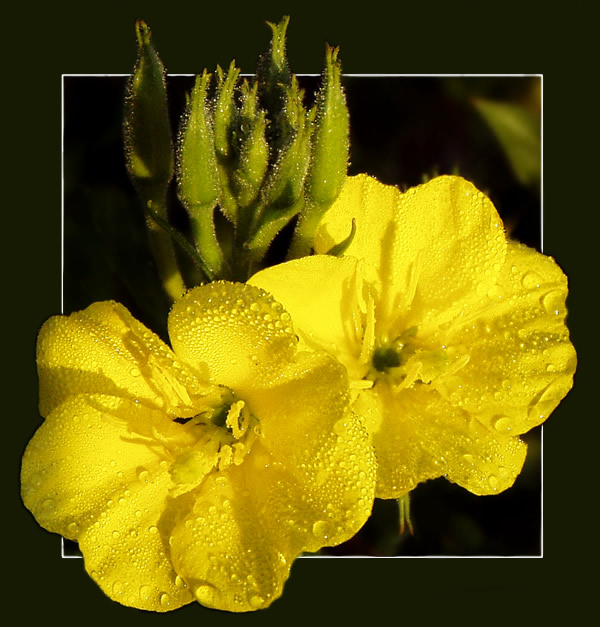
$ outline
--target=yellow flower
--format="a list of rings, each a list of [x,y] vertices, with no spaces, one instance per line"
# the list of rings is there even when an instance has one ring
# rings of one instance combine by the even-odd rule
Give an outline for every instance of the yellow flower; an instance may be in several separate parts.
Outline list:
[[[346,366],[356,398],[353,405],[373,435],[378,463],[377,497],[398,498],[426,479],[444,476],[476,494],[492,494],[511,487],[526,457],[526,444],[518,437],[543,421],[571,388],[576,359],[564,322],[567,279],[552,259],[505,237],[502,221],[488,198],[461,177],[442,176],[404,193],[364,175],[348,178],[341,195],[325,216],[315,241],[315,251],[322,254],[349,235],[352,218],[356,220],[356,235],[342,258],[319,254],[266,269],[248,281],[271,292],[289,310],[304,345],[326,349]]]
[[[77,541],[84,556],[86,569],[107,595],[123,604],[148,610],[168,611],[196,599],[205,606],[240,612],[266,607],[279,596],[296,555],[343,542],[359,530],[370,514],[375,486],[374,457],[370,440],[359,420],[348,411],[346,371],[326,353],[300,352],[288,313],[264,291],[247,285],[218,282],[191,290],[174,305],[169,318],[171,349],[116,302],[97,302],[81,312],[52,318],[42,327],[37,344],[41,413],[47,418],[28,445],[22,464],[22,497],[42,527]]]

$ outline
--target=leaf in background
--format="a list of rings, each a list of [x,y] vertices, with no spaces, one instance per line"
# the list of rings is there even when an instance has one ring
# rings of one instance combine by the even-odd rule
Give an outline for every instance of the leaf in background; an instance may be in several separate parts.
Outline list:
[[[502,147],[517,179],[524,185],[533,185],[539,183],[541,167],[541,146],[540,119],[537,114],[523,106],[515,104],[493,101],[479,98],[472,101],[475,107],[493,131]]]

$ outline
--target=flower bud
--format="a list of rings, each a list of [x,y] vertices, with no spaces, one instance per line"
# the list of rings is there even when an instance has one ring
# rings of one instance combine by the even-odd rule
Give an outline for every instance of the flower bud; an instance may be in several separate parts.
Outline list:
[[[246,208],[256,201],[267,170],[269,157],[269,148],[265,137],[266,125],[266,112],[258,109],[257,96],[257,82],[251,88],[248,82],[244,81],[241,91],[242,104],[241,102],[239,137],[240,144],[238,165],[234,174],[234,188],[237,201],[241,208]]]
[[[212,126],[206,108],[206,98],[211,76],[205,70],[202,76],[198,76],[188,104],[180,132],[177,156],[178,174],[178,195],[188,212],[192,217],[199,211],[212,211],[216,205],[218,197],[218,176]]]
[[[324,72],[323,85],[317,97],[317,110],[312,145],[311,163],[306,182],[307,201],[309,205],[315,205],[321,213],[332,204],[338,196],[345,180],[348,166],[349,136],[349,116],[344,94],[341,84],[341,65],[338,59],[339,48],[327,47],[326,66]]]
[[[261,107],[269,112],[271,120],[277,121],[281,112],[285,105],[286,95],[286,89],[292,85],[292,75],[289,68],[286,56],[286,32],[289,21],[289,16],[284,16],[279,24],[267,22],[272,31],[272,38],[269,50],[261,56],[257,65],[256,78],[258,85],[258,96]],[[269,131],[269,140],[271,140],[271,131],[275,131],[274,126]]]
[[[138,59],[127,88],[125,117],[124,121],[126,162],[129,175],[145,204],[162,200],[174,171],[173,147],[168,114],[164,66],[152,44],[150,28],[142,21],[137,21],[136,28],[138,47]]]
[[[310,254],[315,235],[322,216],[339,195],[347,174],[349,143],[349,116],[344,94],[341,84],[341,65],[338,59],[338,49],[327,46],[326,65],[323,75],[323,84],[317,96],[316,105],[316,117],[311,142],[310,164],[305,183],[305,204],[300,214],[288,258],[296,258]]]
[[[314,111],[306,112],[302,102],[304,94],[303,90],[299,89],[297,80],[294,75],[291,85],[286,91],[286,99],[280,122],[281,148],[266,184],[264,195],[264,203],[268,208],[278,210],[289,210],[303,200],[305,178],[309,166],[310,152],[310,140],[313,129]],[[297,210],[302,209],[301,204]]]
[[[230,221],[235,224],[237,220],[238,207],[232,187],[232,179],[234,164],[233,137],[236,123],[237,111],[234,98],[235,87],[240,71],[233,60],[226,74],[221,68],[217,66],[217,91],[213,115],[214,123],[214,136],[215,150],[220,183],[220,192],[219,203],[223,212]]]

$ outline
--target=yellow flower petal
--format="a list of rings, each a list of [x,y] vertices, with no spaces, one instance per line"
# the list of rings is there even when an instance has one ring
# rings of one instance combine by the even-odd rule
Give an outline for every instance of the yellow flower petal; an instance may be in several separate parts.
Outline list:
[[[494,285],[496,273],[504,261],[506,244],[502,222],[491,202],[469,182],[459,177],[442,176],[402,193],[395,187],[382,184],[365,174],[348,178],[338,199],[325,215],[315,242],[316,252],[324,252],[347,235],[352,218],[356,220],[356,234],[345,254],[365,261],[365,278],[378,290],[377,317],[388,319],[397,315],[397,309],[401,308],[406,328],[420,323],[432,315],[452,315],[463,302],[476,294],[485,293]]]
[[[303,345],[312,348],[324,349],[336,357],[348,368],[351,378],[362,378],[364,371],[357,362],[356,356],[360,354],[364,330],[362,321],[365,305],[360,302],[359,296],[362,286],[355,259],[348,257],[337,258],[325,255],[316,255],[269,267],[255,274],[248,282],[274,294],[290,314]]]
[[[315,551],[322,546],[332,546],[349,539],[366,520],[371,510],[375,476],[375,457],[366,431],[356,416],[347,410],[347,386],[345,372],[339,364],[325,354],[300,353],[296,361],[280,371],[269,384],[247,396],[249,404],[260,418],[261,443],[269,452],[272,459],[271,463],[284,471],[288,485],[286,492],[297,512],[294,525],[302,536],[302,550]],[[314,528],[321,521],[324,534],[314,533]]]
[[[40,387],[40,412],[45,416],[68,396],[83,393],[100,393],[134,399],[178,416],[187,416],[196,396],[207,391],[175,356],[166,344],[133,317],[124,306],[108,301],[93,304],[83,311],[66,316],[55,316],[44,324],[38,337],[37,358]]]
[[[269,294],[253,286],[223,282],[216,282],[191,290],[174,305],[169,317],[169,334],[175,353],[197,368],[207,368],[212,380],[235,390],[252,387],[254,381],[262,372],[274,369],[291,358],[296,350],[297,339],[292,329],[290,316]]]
[[[164,539],[158,530],[170,483],[169,464],[171,453],[154,438],[150,439],[152,431],[160,430],[172,447],[189,445],[190,438],[181,430],[181,426],[166,419],[162,413],[122,399],[97,395],[79,396],[68,399],[49,415],[27,447],[22,464],[22,495],[25,504],[44,528],[79,542],[85,558],[86,569],[108,596],[130,606],[158,611],[173,609],[193,600],[189,591],[180,584],[165,552]]]
[[[371,390],[361,393],[353,407],[365,420],[372,434],[378,460],[378,479],[376,496],[383,498],[398,498],[426,480],[444,476],[477,495],[494,494],[509,488],[521,470],[526,454],[526,445],[516,437],[502,435],[483,425],[463,410],[453,406],[425,385],[395,393],[388,385],[377,385]]]
[[[266,471],[256,473],[256,478],[263,481],[261,486],[249,479],[248,466],[250,459],[241,466],[231,466],[223,473],[211,474],[196,497],[192,510],[172,531],[170,545],[174,567],[188,583],[196,599],[204,606],[235,612],[244,612],[266,607],[280,595],[291,565],[286,558],[287,548],[285,533],[276,511],[268,511],[269,502],[265,500],[270,488],[270,474]],[[285,498],[285,491],[279,486],[280,495]],[[262,459],[268,459],[266,452],[262,451]]]
[[[198,601],[207,606],[237,612],[244,612],[266,607],[280,596],[292,563],[299,553],[338,543],[348,538],[365,522],[370,510],[375,476],[366,476],[355,484],[340,480],[356,462],[352,461],[352,453],[357,451],[356,438],[366,438],[355,418],[349,418],[344,426],[338,425],[339,432],[344,434],[330,454],[340,464],[338,469],[321,467],[322,457],[304,456],[304,463],[300,465],[275,459],[261,441],[257,443],[243,466],[229,466],[226,472],[212,475],[208,478],[189,515],[174,528],[171,543],[174,566],[189,583]]]
[[[444,334],[444,344],[468,346],[469,362],[449,378],[441,377],[436,386],[450,401],[467,410],[502,433],[515,435],[524,433],[545,420],[571,388],[576,364],[576,356],[565,325],[567,285],[567,279],[552,258],[543,255],[523,245],[511,242],[508,249],[508,256],[495,288],[466,321],[457,319]]]

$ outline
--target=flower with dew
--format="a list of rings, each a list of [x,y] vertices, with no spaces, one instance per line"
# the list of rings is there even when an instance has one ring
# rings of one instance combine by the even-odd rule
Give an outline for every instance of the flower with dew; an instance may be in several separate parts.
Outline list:
[[[167,612],[195,600],[209,607],[239,612],[266,607],[280,595],[295,556],[339,543],[354,535],[370,515],[375,486],[375,461],[370,439],[361,423],[348,409],[348,375],[337,361],[323,352],[299,351],[289,314],[262,289],[242,284],[216,282],[193,289],[174,304],[169,316],[169,333],[172,349],[116,302],[96,302],[81,312],[51,318],[41,329],[37,349],[41,412],[45,419],[27,447],[22,463],[22,497],[42,527],[79,543],[87,571],[109,597],[131,607]]]
[[[362,417],[374,441],[378,464],[377,497],[398,499],[426,479],[443,476],[478,495],[493,494],[510,487],[521,470],[526,454],[526,444],[518,437],[544,421],[570,389],[577,359],[565,324],[567,279],[554,260],[506,237],[501,219],[491,201],[466,180],[455,176],[441,176],[404,193],[365,175],[348,178],[341,194],[324,218],[313,245],[316,253],[325,253],[348,236],[354,218],[356,234],[342,257],[317,254],[263,270],[248,281],[271,292],[291,313],[303,344],[328,351],[346,365],[354,395],[353,409]]]

